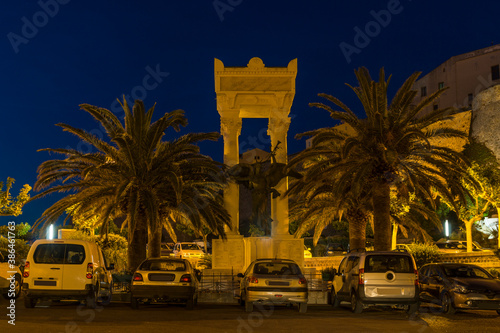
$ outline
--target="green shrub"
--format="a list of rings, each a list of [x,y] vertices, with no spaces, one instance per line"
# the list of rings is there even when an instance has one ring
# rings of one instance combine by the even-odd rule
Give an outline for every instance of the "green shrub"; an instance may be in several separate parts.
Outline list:
[[[18,266],[22,264],[21,260],[27,258],[27,255],[29,251],[30,247],[23,239],[20,239],[16,238],[15,241],[15,248],[14,246],[15,252],[15,261]],[[2,236],[0,236],[0,249],[1,249],[4,256],[8,255],[9,251],[9,239]]]
[[[413,243],[409,245],[409,251],[413,256],[415,260],[418,269],[424,265],[428,263],[438,262],[441,258],[441,254],[437,246],[433,244],[421,243]]]
[[[314,248],[314,257],[321,257],[326,255],[326,245],[318,243]]]
[[[334,277],[334,268],[330,267],[329,268],[325,268],[321,270],[322,280],[325,281],[332,281]]]

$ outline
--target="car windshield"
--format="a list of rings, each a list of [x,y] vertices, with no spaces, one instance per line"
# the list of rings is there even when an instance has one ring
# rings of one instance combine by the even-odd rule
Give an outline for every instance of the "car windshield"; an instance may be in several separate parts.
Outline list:
[[[460,278],[476,278],[489,279],[494,278],[488,273],[479,267],[467,266],[445,266],[444,269],[445,274],[447,277]]]
[[[300,268],[294,263],[272,262],[263,262],[261,263],[257,263],[254,268],[254,274],[259,274],[280,275],[301,275]]]
[[[167,261],[153,260],[150,260],[143,262],[140,267],[139,270],[146,271],[184,271],[186,270],[186,266],[184,262],[183,261],[165,260]]]
[[[199,244],[192,244],[188,243],[184,244],[183,242],[182,247],[182,249],[185,250],[201,250],[201,248],[197,245]]]
[[[392,271],[396,273],[413,273],[414,271],[411,259],[408,255],[370,255],[366,257],[364,272],[381,272]]]

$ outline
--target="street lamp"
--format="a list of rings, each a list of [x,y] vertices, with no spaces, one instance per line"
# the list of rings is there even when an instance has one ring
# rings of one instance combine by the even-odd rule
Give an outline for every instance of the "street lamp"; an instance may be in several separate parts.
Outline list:
[[[53,226],[52,223],[49,227],[47,234],[47,239],[52,240],[53,238]]]
[[[447,219],[445,222],[445,235],[447,239],[449,236],[449,223]]]

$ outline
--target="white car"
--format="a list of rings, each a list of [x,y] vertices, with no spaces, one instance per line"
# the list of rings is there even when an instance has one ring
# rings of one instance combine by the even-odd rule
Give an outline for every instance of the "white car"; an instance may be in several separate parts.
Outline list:
[[[3,297],[7,299],[16,298],[20,296],[22,284],[22,273],[20,268],[13,263],[9,261],[8,257],[3,255],[0,251],[0,291]]]
[[[131,307],[136,310],[141,302],[148,303],[182,303],[186,304],[186,309],[191,310],[196,305],[198,298],[198,281],[196,271],[187,259],[161,258],[150,258],[142,262],[133,275],[131,286]]]
[[[194,259],[198,259],[203,258],[205,254],[201,248],[197,243],[193,242],[183,242],[179,243],[176,243],[173,250],[173,256],[177,258]]]
[[[111,302],[112,292],[112,276],[110,270],[114,270],[114,265],[107,266],[106,261],[97,243],[80,240],[72,240],[58,239],[56,240],[38,240],[32,245],[28,254],[23,274],[24,280],[23,286],[25,307],[32,308],[36,305],[38,299],[49,299],[54,300],[69,299],[84,300],[88,308],[95,308],[97,302],[105,304]]]

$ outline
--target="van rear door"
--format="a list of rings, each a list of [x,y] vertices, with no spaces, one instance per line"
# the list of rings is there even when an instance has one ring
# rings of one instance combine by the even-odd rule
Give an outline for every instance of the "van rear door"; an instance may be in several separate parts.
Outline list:
[[[30,277],[33,283],[32,287],[33,289],[54,290],[62,290],[62,283],[64,268],[65,249],[66,245],[63,241],[60,243],[42,243],[37,246],[33,255],[33,264],[30,269]]]
[[[93,263],[93,259],[91,258],[90,251],[86,251],[85,246],[81,244],[67,243],[66,246],[65,263],[64,267],[62,288],[65,290],[84,290],[86,284],[91,283],[92,280],[86,278],[87,270],[87,262]]]

